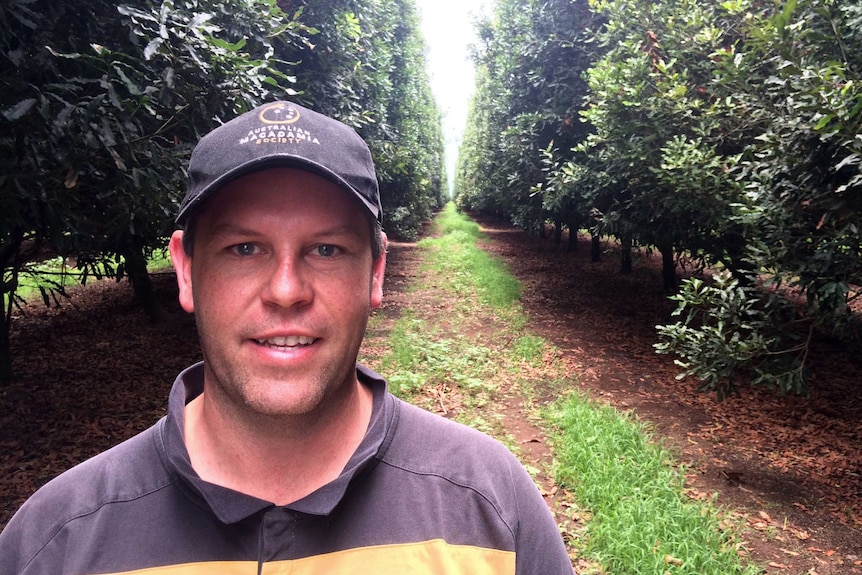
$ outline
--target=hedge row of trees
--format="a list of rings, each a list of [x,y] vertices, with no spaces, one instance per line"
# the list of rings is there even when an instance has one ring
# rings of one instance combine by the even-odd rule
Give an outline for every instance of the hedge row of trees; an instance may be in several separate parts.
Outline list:
[[[386,229],[392,236],[411,237],[441,204],[445,182],[440,117],[428,83],[416,11],[412,0],[279,0],[130,0],[120,4],[106,0],[9,0],[0,5],[0,253],[2,309],[0,316],[0,383],[12,380],[8,330],[21,274],[35,273],[33,265],[48,255],[75,259],[84,280],[89,272],[129,279],[151,315],[159,315],[146,270],[147,257],[162,247],[173,228],[173,215],[185,191],[185,164],[196,139],[217,125],[267,100],[286,97],[339,118],[356,128],[371,146],[379,173]],[[63,288],[42,291],[47,304]]]
[[[719,271],[713,281],[687,280],[677,294],[679,322],[659,327],[658,352],[677,354],[685,375],[695,375],[721,395],[733,390],[739,376],[783,390],[805,391],[810,334],[821,328],[847,337],[853,333],[851,301],[859,296],[862,271],[862,4],[835,0],[498,0],[494,15],[481,25],[476,58],[479,79],[459,160],[454,191],[462,208],[505,215],[528,230],[543,230],[547,221],[571,230],[588,229],[594,234],[617,237],[624,253],[622,271],[629,269],[631,246],[648,246],[662,253],[666,288],[676,291],[679,256]]]

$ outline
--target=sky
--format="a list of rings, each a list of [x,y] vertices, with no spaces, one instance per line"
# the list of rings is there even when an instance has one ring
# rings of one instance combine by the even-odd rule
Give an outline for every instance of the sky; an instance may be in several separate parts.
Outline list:
[[[427,45],[426,58],[432,91],[443,116],[443,134],[445,142],[446,165],[450,188],[453,182],[458,149],[463,135],[469,104],[475,85],[473,64],[469,54],[469,45],[475,42],[473,23],[476,17],[490,10],[491,0],[415,0],[420,19],[420,28]]]

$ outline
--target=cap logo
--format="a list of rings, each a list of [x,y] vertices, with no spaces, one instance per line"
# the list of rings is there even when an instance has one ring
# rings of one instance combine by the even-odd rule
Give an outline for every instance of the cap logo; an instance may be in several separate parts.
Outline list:
[[[309,130],[303,129],[294,124],[300,119],[300,112],[295,106],[282,102],[263,107],[258,114],[258,120],[262,123],[258,126],[251,129],[239,140],[239,144],[298,144],[304,142],[320,144],[319,140]]]
[[[200,139],[192,153],[188,168],[189,186],[175,220],[182,225],[191,220],[200,210],[207,197],[230,181],[260,170],[266,170],[278,165],[309,171],[328,179],[360,199],[363,205],[378,221],[383,221],[378,183],[371,154],[367,145],[353,128],[334,119],[289,101],[276,101],[267,103],[248,111],[216,128]]]
[[[300,116],[299,111],[294,107],[280,102],[263,108],[259,114],[259,119],[266,124],[290,124],[296,122]]]

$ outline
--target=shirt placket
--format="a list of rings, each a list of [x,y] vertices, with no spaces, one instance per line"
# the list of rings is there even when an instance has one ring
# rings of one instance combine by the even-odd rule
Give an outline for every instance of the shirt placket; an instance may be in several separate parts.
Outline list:
[[[265,512],[262,518],[260,528],[260,537],[258,561],[258,575],[271,575],[285,573],[284,569],[276,569],[272,562],[296,558],[296,549],[297,545],[296,536],[299,519],[299,513],[283,507],[273,507]]]

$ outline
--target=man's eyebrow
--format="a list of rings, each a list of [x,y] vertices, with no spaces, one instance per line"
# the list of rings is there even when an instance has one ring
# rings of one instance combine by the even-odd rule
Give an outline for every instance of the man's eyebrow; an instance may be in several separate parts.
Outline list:
[[[314,232],[314,235],[324,236],[351,235],[361,236],[362,232],[355,226],[350,224],[345,223],[338,225],[334,225],[330,227],[323,226],[318,230]]]
[[[214,225],[210,232],[214,236],[256,236],[261,234],[261,231],[253,228],[228,222],[224,222]],[[311,236],[316,237],[325,237],[346,235],[350,235],[359,237],[363,235],[362,231],[352,224],[345,223],[329,226],[324,225],[312,232]]]
[[[258,235],[260,232],[256,230],[242,226],[227,222],[216,224],[210,231],[211,235],[218,236],[249,236]]]

